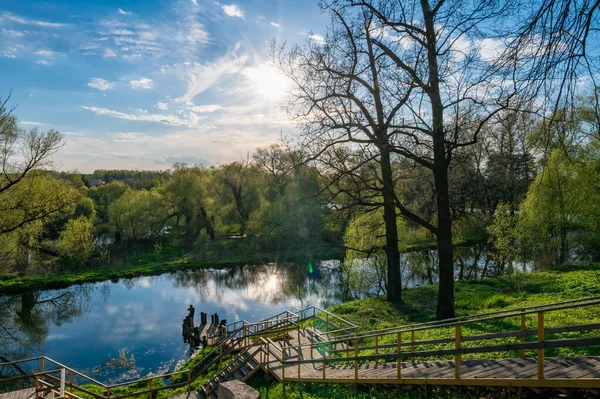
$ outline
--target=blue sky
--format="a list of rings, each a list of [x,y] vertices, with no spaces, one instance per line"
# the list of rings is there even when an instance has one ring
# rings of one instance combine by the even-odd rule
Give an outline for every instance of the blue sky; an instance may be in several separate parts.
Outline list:
[[[325,28],[327,16],[320,14],[316,0],[241,0],[234,2],[219,2],[203,0],[131,0],[109,1],[55,0],[51,1],[2,1],[0,8],[0,96],[5,97],[12,88],[12,105],[18,104],[15,113],[24,128],[57,129],[65,135],[66,145],[55,157],[56,167],[62,170],[92,171],[99,168],[166,169],[176,162],[218,164],[241,159],[255,148],[277,142],[282,132],[293,135],[294,129],[278,105],[288,83],[267,61],[268,50],[273,39],[302,43],[310,34],[319,35]]]

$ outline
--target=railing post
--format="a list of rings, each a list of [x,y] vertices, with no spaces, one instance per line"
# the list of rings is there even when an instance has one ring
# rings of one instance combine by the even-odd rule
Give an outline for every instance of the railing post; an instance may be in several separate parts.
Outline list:
[[[285,381],[285,347],[282,347],[282,381]]]
[[[298,356],[298,361],[297,365],[298,367],[298,379],[302,378],[301,377],[301,367],[300,360],[301,348],[299,344],[297,348]]]
[[[537,334],[538,342],[542,344],[539,346],[537,355],[538,366],[538,379],[541,380],[545,379],[544,372],[544,350],[543,346],[544,338],[544,312],[540,311],[538,314],[538,329]]]
[[[523,333],[526,329],[526,317],[524,312],[522,312],[520,318],[520,328]],[[520,349],[519,354],[520,358],[525,358],[525,351]],[[525,343],[526,339],[525,335],[523,335],[519,338],[521,343]]]
[[[269,374],[270,372],[270,351],[269,346],[270,344],[268,340],[267,342],[267,351],[266,356],[267,370]]]
[[[358,354],[358,339],[355,338],[354,343],[354,354],[355,358],[354,363],[355,380],[358,380],[358,358],[357,360]]]
[[[314,355],[313,353],[314,349],[314,345],[311,340],[310,347],[311,355],[311,359],[314,359]]]
[[[108,387],[107,388],[107,399],[110,399],[111,395],[111,390],[110,386]]]
[[[152,399],[152,389],[153,381],[154,380],[150,379],[149,384],[149,399]]]
[[[326,333],[329,327],[329,313],[326,313],[326,320],[325,331]]]
[[[188,393],[190,393],[192,389],[191,386],[191,371],[188,371]]]
[[[220,346],[219,349],[219,367],[221,370],[222,366],[222,346]]]
[[[379,352],[379,335],[377,335],[379,334],[375,335],[375,353],[378,354]]]
[[[60,394],[61,398],[64,398],[65,395],[66,369],[64,368],[61,369],[60,378]]]
[[[44,357],[41,357],[40,360],[40,372],[43,373],[44,373]],[[42,374],[40,377],[41,382],[42,381],[44,381],[44,377]]]
[[[322,361],[323,361],[322,372],[322,379],[325,380],[326,378],[326,362],[325,364],[326,355],[324,349],[322,352],[323,352]]]
[[[349,341],[347,338],[346,343],[346,358],[350,357],[349,356]]]
[[[69,384],[70,386],[69,391],[72,392],[73,392],[73,370],[70,369],[69,372]]]
[[[397,355],[398,353],[397,362],[397,379],[401,380],[401,370],[402,366],[401,357],[399,356],[401,352],[401,332],[397,332]]]
[[[39,399],[39,386],[38,375],[36,375],[34,376],[35,382],[35,387],[36,391],[35,394],[36,399]]]
[[[414,362],[415,360],[414,354],[415,348],[414,341],[415,343],[415,332],[413,328],[411,331],[411,362]]]
[[[457,324],[455,330],[455,349],[457,350],[461,348],[461,335],[462,333],[461,328],[461,324]],[[455,379],[460,379],[460,372],[461,354],[457,353],[456,355],[455,353]]]

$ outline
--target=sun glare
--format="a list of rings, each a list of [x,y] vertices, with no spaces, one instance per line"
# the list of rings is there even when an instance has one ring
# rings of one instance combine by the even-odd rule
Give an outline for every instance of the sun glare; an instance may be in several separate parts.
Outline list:
[[[262,64],[248,69],[246,72],[247,77],[251,80],[254,87],[254,91],[259,95],[270,100],[277,100],[282,98],[290,88],[290,80],[272,65]]]

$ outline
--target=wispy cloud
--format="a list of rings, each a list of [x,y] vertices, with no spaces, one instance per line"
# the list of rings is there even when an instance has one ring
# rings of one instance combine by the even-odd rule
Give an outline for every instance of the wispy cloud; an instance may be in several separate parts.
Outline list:
[[[279,29],[280,25],[281,24],[274,22],[270,22],[270,26],[271,25],[275,27],[278,27]]]
[[[190,111],[188,114],[182,114],[185,118],[172,115],[151,114],[142,112],[138,114],[129,114],[105,108],[97,107],[81,106],[81,108],[88,110],[97,114],[133,121],[140,121],[160,123],[172,126],[185,126],[193,128],[200,126],[199,121],[203,118]]]
[[[232,5],[222,5],[222,9],[225,14],[231,17],[233,17],[244,18],[244,14],[240,8],[236,5],[234,4],[230,4]]]
[[[169,104],[160,102],[155,105],[156,109],[157,108],[164,111],[168,110],[168,105]]]
[[[236,73],[241,70],[248,58],[246,55],[237,56],[238,45],[234,50],[229,52],[225,55],[211,63],[201,64],[195,63],[187,65],[183,65],[177,68],[183,70],[179,73],[187,81],[188,87],[186,93],[176,100],[182,102],[193,101],[194,98],[217,82],[223,75]]]
[[[132,15],[133,13],[129,11],[126,11],[120,8],[118,8],[118,10],[119,14],[126,15]]]
[[[100,78],[95,77],[91,78],[87,85],[92,88],[97,89],[103,91],[111,89],[113,89],[115,85],[114,83],[107,80]]]
[[[138,80],[131,80],[129,83],[131,88],[136,89],[151,89],[153,86],[153,80],[148,78],[142,78]]]
[[[9,12],[3,12],[3,18],[20,24],[31,25],[39,26],[44,27],[56,28],[68,26],[69,24],[62,23],[58,23],[42,21],[29,19],[17,16]]]
[[[321,45],[325,45],[326,43],[326,39],[322,36],[318,34],[310,34],[308,35],[309,39],[313,40],[316,44]]]
[[[106,48],[104,51],[102,56],[105,58],[114,57],[118,56],[117,55],[114,50],[110,48]]]
[[[50,50],[44,49],[46,50],[40,50],[35,52],[35,54],[36,54],[43,57],[53,57],[59,54],[60,53],[56,52]]]
[[[190,104],[186,104],[188,109],[194,112],[203,113],[211,113],[219,110],[223,110],[225,108],[221,106],[216,104],[204,105],[197,105],[197,106]]]

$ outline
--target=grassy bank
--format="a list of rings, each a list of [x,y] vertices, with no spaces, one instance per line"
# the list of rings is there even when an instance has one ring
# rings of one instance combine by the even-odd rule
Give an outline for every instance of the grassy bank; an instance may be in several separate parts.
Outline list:
[[[159,254],[151,245],[124,246],[118,248],[111,253],[111,262],[98,263],[91,265],[82,265],[74,264],[64,260],[27,274],[12,274],[0,276],[0,295],[15,294],[36,290],[65,288],[70,285],[143,276],[156,275],[183,270],[207,268],[220,268],[248,264],[261,264],[271,262],[288,262],[319,259],[341,258],[344,254],[334,251],[296,251],[273,253],[261,253],[245,256],[236,256],[219,259],[198,259],[192,255],[188,249],[174,244],[163,244]]]
[[[456,283],[455,300],[457,315],[467,315],[529,306],[591,296],[600,295],[600,264],[585,266],[571,266],[527,274],[468,282]],[[434,320],[437,295],[436,285],[404,290],[403,304],[393,304],[386,302],[384,297],[378,297],[344,303],[329,308],[328,310],[358,325],[360,332]],[[424,389],[401,390],[335,385],[285,383],[285,389],[283,384],[257,378],[252,385],[261,392],[261,398],[338,398],[351,399],[374,398],[415,398],[438,397],[459,399],[476,397],[495,398],[509,397],[508,392],[479,390],[475,391],[456,391],[430,387],[427,394]],[[600,321],[597,309],[571,309],[548,314],[546,318],[547,326],[570,324],[585,324]],[[600,355],[600,348],[564,348],[547,350],[547,356]],[[478,323],[476,330],[463,329],[464,335],[496,332],[507,328],[506,320],[486,323]],[[441,338],[449,333],[443,329],[418,332],[415,340]],[[514,353],[498,353],[490,356],[498,357],[519,356]],[[532,329],[537,321],[532,317],[527,319],[527,327]],[[575,392],[572,397],[586,397],[587,393]],[[487,358],[491,354],[478,354],[470,357]],[[514,320],[513,328],[518,330],[518,320]],[[563,334],[562,337],[582,336]],[[545,392],[544,397],[555,397]],[[536,397],[532,391],[529,396]],[[382,345],[387,340],[381,339]],[[361,355],[369,354],[363,351]]]

